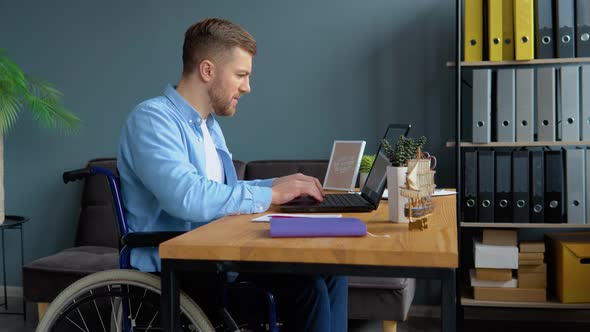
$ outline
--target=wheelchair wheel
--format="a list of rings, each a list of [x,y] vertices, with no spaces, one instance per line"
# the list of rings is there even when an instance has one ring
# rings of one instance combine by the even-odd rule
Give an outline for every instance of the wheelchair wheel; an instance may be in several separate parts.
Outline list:
[[[43,318],[37,326],[36,332],[95,331],[102,331],[107,332],[154,331],[161,330],[160,323],[160,279],[153,275],[133,270],[109,270],[92,274],[81,279],[71,285],[58,295],[48,308]],[[180,297],[181,325],[183,331],[213,332],[214,330],[210,322],[198,305],[182,291]]]

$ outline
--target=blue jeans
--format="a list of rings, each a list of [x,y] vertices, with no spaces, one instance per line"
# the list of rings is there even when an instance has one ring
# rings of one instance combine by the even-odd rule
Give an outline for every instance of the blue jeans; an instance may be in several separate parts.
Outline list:
[[[296,324],[295,326],[297,331],[327,331],[338,332],[347,331],[348,311],[348,278],[345,276],[318,276],[314,277],[306,277],[307,280],[303,282],[302,292],[296,297],[295,304],[291,310],[295,310],[300,316],[302,325]]]
[[[299,331],[322,332],[347,332],[348,314],[348,277],[344,276],[273,274],[255,274],[241,273],[237,281],[251,281],[259,287],[268,289],[274,294],[279,318],[282,323],[281,332]],[[184,273],[180,275],[181,289],[188,293],[201,307],[214,324],[218,317],[217,309],[220,305],[217,300],[219,292],[219,279],[215,274],[205,273]],[[265,313],[265,304],[257,303],[251,298],[247,298],[242,301],[248,305],[250,310]]]
[[[348,277],[344,276],[304,275],[269,275],[247,276],[247,279],[254,281],[257,285],[270,288],[275,295],[279,317],[283,324],[280,331],[340,332],[347,331],[348,315]]]

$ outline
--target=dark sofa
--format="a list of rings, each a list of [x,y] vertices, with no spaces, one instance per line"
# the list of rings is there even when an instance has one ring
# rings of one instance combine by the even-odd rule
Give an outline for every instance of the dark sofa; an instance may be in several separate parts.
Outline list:
[[[25,300],[40,303],[49,303],[66,287],[74,281],[86,275],[102,270],[118,268],[118,255],[119,237],[109,188],[105,179],[101,177],[94,177],[85,180],[74,246],[53,255],[40,258],[23,266],[23,291]],[[358,277],[349,277],[349,319],[370,319],[387,321],[389,326],[395,321],[405,320],[415,293],[415,280],[410,278]],[[253,179],[277,177],[299,172],[316,177],[322,182],[329,162],[325,160],[270,160],[249,162],[233,161],[240,179]],[[88,165],[106,167],[116,172],[116,161],[113,157],[90,160]]]

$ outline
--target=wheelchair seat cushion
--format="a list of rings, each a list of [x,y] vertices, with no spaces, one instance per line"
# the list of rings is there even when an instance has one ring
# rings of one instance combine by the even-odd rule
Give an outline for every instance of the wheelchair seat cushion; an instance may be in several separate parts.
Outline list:
[[[27,264],[23,267],[23,284],[24,296],[28,301],[39,302],[50,302],[64,289],[75,281],[89,274],[100,271],[119,268],[119,254],[116,248],[97,246],[81,246],[66,249],[53,255],[44,257],[31,262]]]

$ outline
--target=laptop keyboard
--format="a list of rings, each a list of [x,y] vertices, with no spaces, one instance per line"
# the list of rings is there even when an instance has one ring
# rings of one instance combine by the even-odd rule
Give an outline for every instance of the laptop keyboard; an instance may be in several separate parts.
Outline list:
[[[367,201],[359,195],[355,194],[328,194],[324,196],[324,200],[318,206],[334,206],[341,207],[348,206],[363,206],[367,205]]]

